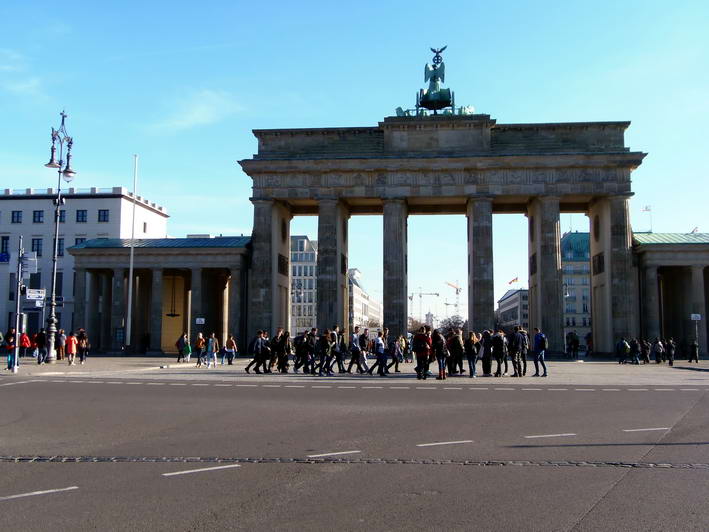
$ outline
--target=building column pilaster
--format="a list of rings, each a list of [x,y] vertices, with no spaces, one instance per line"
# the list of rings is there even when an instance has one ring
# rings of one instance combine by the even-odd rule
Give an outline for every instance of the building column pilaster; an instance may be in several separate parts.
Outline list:
[[[193,341],[199,332],[204,332],[204,325],[195,323],[197,318],[203,318],[202,295],[202,274],[203,272],[201,268],[191,268],[191,277],[190,300],[188,326],[191,333],[190,337]]]
[[[227,334],[234,334],[239,346],[245,347],[244,343],[248,340],[243,336],[245,333],[243,329],[243,306],[244,302],[243,297],[244,293],[243,286],[243,261],[242,257],[238,257],[236,264],[230,268],[230,273],[228,303],[228,329]]]
[[[658,269],[656,266],[646,266],[644,270],[644,298],[645,338],[651,341],[655,338],[661,336],[661,330],[659,304]]]
[[[468,262],[468,330],[480,332],[484,330],[493,329],[495,324],[494,309],[493,242],[492,231],[492,211],[493,199],[488,197],[477,197],[469,199],[467,206]]]
[[[162,329],[163,307],[163,272],[162,268],[156,268],[151,271],[152,276],[151,285],[150,314],[150,342],[149,349],[152,351],[162,351]],[[174,276],[172,282],[176,282]]]
[[[74,312],[72,330],[76,330],[80,328],[88,329],[86,321],[86,312],[87,308],[86,295],[86,283],[87,269],[75,267],[75,273],[73,306]]]
[[[408,300],[407,267],[408,207],[405,199],[385,199],[383,206],[383,326],[389,328],[389,339],[394,339],[401,335],[405,337],[408,331]]]
[[[691,303],[692,313],[701,315],[701,319],[695,325],[698,336],[697,340],[699,344],[700,353],[706,355],[708,351],[707,340],[707,324],[705,286],[704,277],[704,266],[700,265],[693,265],[691,268],[691,276],[692,292]]]
[[[320,330],[331,329],[337,324],[344,331],[348,325],[347,271],[348,266],[347,253],[347,229],[349,214],[348,210],[344,204],[335,198],[324,198],[319,200],[318,234],[317,275],[317,325]]]
[[[125,339],[121,339],[117,333],[118,329],[123,329],[123,334],[125,334],[125,296],[124,292],[125,284],[125,276],[126,270],[123,268],[115,268],[113,272],[110,311],[111,315],[110,322],[110,342],[112,350],[117,351],[121,351],[125,344]]]

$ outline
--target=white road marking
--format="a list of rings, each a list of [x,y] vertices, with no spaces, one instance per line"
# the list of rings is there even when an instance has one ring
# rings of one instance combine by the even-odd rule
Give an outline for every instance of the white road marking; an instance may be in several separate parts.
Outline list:
[[[515,389],[516,388],[502,387],[497,387],[493,389],[499,391],[514,391]]]
[[[309,458],[314,458],[331,456],[340,455],[354,454],[361,453],[361,451],[359,450],[353,450],[351,451],[333,452],[320,454],[310,455],[306,456]]]
[[[229,384],[216,384],[213,386],[220,387],[230,387],[233,385]]]
[[[87,381],[79,380],[70,380],[72,381],[67,381],[65,382],[74,383],[83,383]]]
[[[193,383],[190,385],[195,386],[209,386],[209,384],[205,383]]]
[[[105,382],[103,381],[88,381],[88,383],[95,384],[102,384]]]
[[[80,488],[76,486],[71,486],[71,487],[56,489],[47,490],[30,492],[8,496],[0,497],[0,501],[4,501],[26,497],[62,492],[75,490]]]
[[[488,388],[486,387],[471,387],[470,390],[488,390]]]
[[[305,386],[303,385],[286,385],[285,388],[305,388]],[[238,384],[235,386],[245,386],[243,385],[238,385]]]
[[[576,436],[576,433],[561,433],[559,434],[535,435],[531,435],[525,436],[523,437],[529,439],[540,438],[544,438],[563,437]]]
[[[655,388],[654,391],[674,391],[674,389],[670,388]]]
[[[281,387],[281,385],[269,384],[263,384],[262,387],[272,388],[276,388]]]
[[[123,382],[117,381],[110,381],[106,383],[109,384],[123,384]],[[127,383],[130,384],[142,384],[140,383]]]
[[[627,391],[648,391],[648,389],[646,388],[628,388]]]
[[[473,443],[473,440],[463,440],[459,441],[439,442],[438,442],[419,444],[415,445],[418,447],[428,447],[432,446],[449,445],[462,444],[469,443]]]
[[[259,385],[253,384],[237,384],[234,386],[241,387],[256,387]]]
[[[148,382],[150,383],[146,383],[146,385],[163,385],[166,383],[160,383],[152,382]]]
[[[549,391],[568,391],[568,388],[548,388]]]
[[[233,465],[228,465],[212,467],[208,468],[203,468],[191,470],[180,471],[168,473],[163,473],[162,476],[167,477],[193,473],[220,470],[233,468],[237,468],[242,467],[238,464],[231,464]]]
[[[357,387],[353,386],[337,386],[338,389],[354,389]]]
[[[523,391],[540,391],[543,389],[539,388],[522,388]]]
[[[323,389],[327,388],[328,389],[333,387],[329,385],[314,385],[310,387],[313,388],[318,388]]]
[[[392,386],[388,389],[410,389],[410,387],[408,386]]]
[[[602,391],[621,391],[620,389],[616,388],[603,388]]]
[[[575,388],[575,391],[591,391],[591,392],[595,391],[595,389],[579,388]]]
[[[462,388],[460,387],[444,387],[444,390],[462,390]]]
[[[699,389],[697,388],[680,388],[680,391],[699,391]]]
[[[380,386],[363,386],[360,388],[365,389],[381,389],[384,387]]]
[[[26,383],[33,382],[31,381],[17,381],[19,382],[15,382],[0,384],[0,386],[8,386]],[[56,381],[59,382],[64,382],[62,381]]]
[[[132,385],[141,385],[145,383],[141,382],[129,382],[125,384]],[[114,384],[110,382],[109,382],[108,384]]]
[[[171,383],[168,385],[173,386],[185,386],[188,384],[184,383]]]
[[[435,387],[417,386],[416,389],[421,389],[434,390],[437,388]]]
[[[630,429],[623,429],[623,432],[632,432],[651,431],[670,430],[670,428],[668,427],[660,427],[656,428],[650,428]]]

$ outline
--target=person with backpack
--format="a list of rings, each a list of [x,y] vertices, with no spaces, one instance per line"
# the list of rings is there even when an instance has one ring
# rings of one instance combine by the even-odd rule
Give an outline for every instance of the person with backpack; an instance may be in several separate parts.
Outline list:
[[[85,330],[82,328],[80,328],[77,336],[78,344],[78,352],[81,366],[85,363],[87,359],[90,347],[89,339],[87,334]]]
[[[492,352],[496,362],[497,366],[495,374],[495,377],[508,376],[508,364],[507,360],[508,348],[507,341],[504,333],[502,330],[498,330],[492,337]],[[502,369],[504,362],[504,373]]]
[[[534,328],[535,335],[534,336],[534,362],[536,371],[533,377],[539,377],[539,367],[541,364],[543,371],[542,377],[547,377],[548,375],[547,368],[544,359],[546,350],[548,349],[548,340],[545,334],[542,333],[539,328]]]

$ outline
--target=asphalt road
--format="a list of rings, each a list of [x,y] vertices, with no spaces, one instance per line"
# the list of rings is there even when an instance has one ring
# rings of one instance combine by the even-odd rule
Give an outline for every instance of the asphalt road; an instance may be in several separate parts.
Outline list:
[[[492,379],[450,379],[444,383],[410,379],[322,380],[284,379],[280,381],[176,380],[154,375],[150,378],[39,378],[0,382],[0,530],[220,530],[709,530],[709,386],[560,386],[529,378],[513,384]],[[26,495],[44,490],[64,490],[36,495]]]

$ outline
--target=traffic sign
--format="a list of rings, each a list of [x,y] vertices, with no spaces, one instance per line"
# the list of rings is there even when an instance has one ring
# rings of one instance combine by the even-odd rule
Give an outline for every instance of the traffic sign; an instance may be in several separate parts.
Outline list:
[[[42,301],[45,297],[46,293],[46,289],[37,289],[27,288],[25,297],[29,301]]]
[[[55,296],[55,302],[58,303],[63,302],[64,300],[64,296],[60,296],[59,295]],[[51,302],[51,296],[47,296],[45,299],[46,302],[49,303]]]
[[[693,321],[701,321],[702,317],[701,314],[694,314],[694,313],[690,315],[690,320]]]
[[[0,263],[9,263],[10,261],[10,254],[8,253],[0,253]]]

